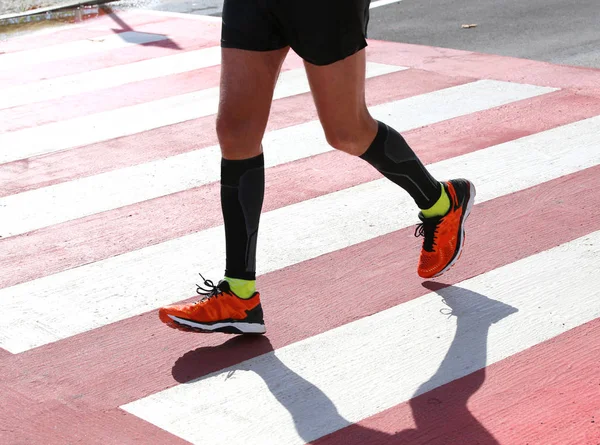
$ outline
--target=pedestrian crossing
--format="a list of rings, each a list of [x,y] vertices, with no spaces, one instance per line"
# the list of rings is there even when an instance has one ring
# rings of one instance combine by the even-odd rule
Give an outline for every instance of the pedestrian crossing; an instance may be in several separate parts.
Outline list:
[[[385,410],[551,338],[600,316],[600,307],[594,286],[586,277],[600,267],[599,231],[590,235],[454,285],[449,292],[442,292],[447,308],[441,302],[438,294],[432,293],[269,353],[187,384],[176,386],[127,405],[123,408],[193,443],[207,442],[221,445],[233,442],[256,422],[260,427],[247,441],[253,445],[286,443],[304,444]],[[455,353],[444,372],[422,386],[423,379],[442,362],[449,350]],[[557,286],[553,279],[556,273],[565,276],[567,285]],[[461,335],[462,346],[452,350],[455,335]],[[539,278],[524,285],[519,283],[532,274]],[[447,309],[457,320],[445,316],[440,309]],[[574,298],[561,298],[567,290]],[[253,423],[243,421],[250,415]],[[400,383],[394,376],[402,375]]]
[[[589,420],[600,415],[594,360],[600,359],[599,322],[600,198],[590,192],[600,185],[600,96],[569,88],[569,82],[600,80],[600,71],[558,67],[554,77],[542,63],[500,57],[496,72],[483,62],[491,56],[384,42],[369,42],[367,96],[372,115],[401,131],[437,178],[467,177],[477,185],[477,201],[467,225],[466,251],[458,264],[439,280],[424,283],[415,275],[419,243],[413,236],[416,213],[411,199],[359,159],[334,151],[327,145],[316,115],[300,59],[292,54],[287,59],[276,90],[270,124],[264,140],[267,187],[258,246],[258,285],[265,310],[267,337],[256,338],[192,335],[168,330],[157,320],[157,307],[192,298],[199,273],[219,280],[224,268],[224,233],[219,203],[219,152],[213,123],[218,104],[219,28],[214,20],[139,11],[122,15],[139,34],[120,41],[110,16],[53,34],[37,45],[31,37],[0,44],[0,79],[26,75],[0,88],[0,336],[3,406],[24,406],[7,416],[9,428],[0,432],[0,443],[23,443],[42,436],[44,443],[115,443],[303,444],[307,443],[440,444],[599,444],[600,425]],[[570,401],[548,387],[564,388]]]
[[[194,270],[206,271],[206,276],[217,276],[222,273],[225,249],[222,225],[196,233],[8,288],[0,290],[0,300],[10,322],[10,332],[0,334],[0,344],[7,349],[18,352],[140,313],[152,308],[175,302],[190,289],[189,278],[196,276]],[[414,212],[410,197],[400,193],[396,185],[383,178],[264,213],[261,219],[261,248],[257,251],[258,273],[267,273],[377,237],[414,224]],[[463,174],[479,185],[478,202],[484,202],[573,172],[584,167],[600,164],[600,150],[594,150],[600,143],[600,117],[587,120],[430,165],[430,170],[434,176],[448,175],[452,177]],[[78,320],[69,319],[68,313],[78,312]],[[148,287],[154,290],[148,295],[143,291]],[[206,256],[197,254],[203,251],[212,252]],[[280,247],[294,245],[294,250]],[[110,285],[101,281],[105,276]],[[390,202],[398,203],[390,209]],[[10,346],[16,340],[20,345]]]
[[[0,230],[4,237],[28,232],[39,228],[104,211],[119,206],[129,205],[217,181],[220,173],[220,156],[218,146],[214,146],[155,161],[26,192],[0,199],[5,215]],[[454,87],[438,92],[373,107],[373,115],[404,131],[465,114],[473,110],[480,110],[553,91],[553,89],[511,85],[506,83],[481,81],[475,83]],[[265,138],[265,151],[273,154],[266,163],[268,167],[316,155],[331,150],[325,139],[318,121],[312,121],[307,123],[274,131]],[[282,83],[289,79],[292,85],[285,87],[290,94],[275,94],[275,98],[289,96],[308,91],[306,76],[302,81],[295,70],[292,78],[282,75]],[[213,104],[209,114],[215,114],[218,102],[218,90],[211,98],[195,94],[196,99],[189,102],[192,107],[197,101]],[[484,90],[487,94],[482,102],[474,101],[465,108],[457,105],[465,94],[481,95]],[[16,147],[28,146],[29,139],[37,140],[39,136],[31,136],[12,144]],[[54,137],[52,144],[59,150],[70,143]],[[402,121],[397,117],[410,113],[417,113],[413,118]],[[285,152],[276,149],[284,140],[287,148]],[[5,137],[18,137],[19,132],[8,132]],[[95,126],[97,115],[91,115],[89,121]],[[114,120],[115,112],[106,112],[110,120]],[[299,82],[306,84],[299,88],[293,85]],[[126,124],[119,117],[126,129],[133,128]],[[67,200],[69,204],[59,202],[61,198]],[[94,141],[99,137],[96,131],[93,136]],[[383,73],[394,72],[386,68]],[[106,187],[114,188],[111,194]],[[67,121],[63,126],[70,127]],[[428,114],[429,109],[436,110]],[[32,127],[36,130],[42,127]]]

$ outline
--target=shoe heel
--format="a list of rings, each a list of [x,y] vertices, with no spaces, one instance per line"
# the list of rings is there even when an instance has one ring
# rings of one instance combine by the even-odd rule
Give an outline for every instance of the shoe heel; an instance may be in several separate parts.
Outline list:
[[[476,195],[476,189],[473,183],[472,182],[467,180],[467,181],[469,185],[469,199],[466,207],[464,216],[463,221],[468,217],[471,212],[472,208],[473,207]]]

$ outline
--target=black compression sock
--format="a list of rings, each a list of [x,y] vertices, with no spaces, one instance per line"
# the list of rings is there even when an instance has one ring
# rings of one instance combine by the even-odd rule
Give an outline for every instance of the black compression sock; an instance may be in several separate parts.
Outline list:
[[[225,276],[247,280],[255,280],[256,260],[256,247],[260,215],[264,196],[264,158],[261,154],[256,157],[244,160],[230,160],[222,159],[221,168],[221,204],[224,220],[226,239],[226,267]]]
[[[378,122],[378,132],[370,147],[360,157],[371,164],[383,175],[407,191],[414,200],[420,209],[427,209],[433,206],[441,196],[441,184],[433,178],[400,134],[392,128],[381,122]]]

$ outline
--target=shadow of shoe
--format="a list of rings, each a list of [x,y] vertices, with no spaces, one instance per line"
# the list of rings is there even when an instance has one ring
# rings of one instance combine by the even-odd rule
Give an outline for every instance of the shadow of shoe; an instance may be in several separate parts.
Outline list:
[[[211,378],[207,374],[217,372],[225,375],[225,380],[238,377],[244,378],[243,372],[252,372],[262,379],[271,393],[290,414],[300,437],[308,442],[319,437],[318,433],[334,424],[336,429],[341,429],[352,424],[339,414],[333,402],[317,387],[286,366],[276,355],[273,347],[268,338],[264,336],[237,336],[216,347],[204,347],[188,352],[178,359],[172,368],[172,375],[180,383],[191,383],[198,379]],[[262,415],[256,410],[255,416]]]
[[[248,336],[241,335],[232,338],[217,346],[203,347],[197,349],[186,353],[176,361],[172,369],[172,374],[175,380],[180,383],[187,383],[210,374],[235,365],[240,366],[248,360],[273,351],[273,347],[268,338],[264,336]]]
[[[519,311],[518,309],[509,305],[461,287],[451,285],[432,281],[427,281],[421,284],[426,288],[436,293],[442,297],[444,302],[449,308],[447,315],[456,317],[461,319],[472,318],[476,318],[480,324],[493,324]]]

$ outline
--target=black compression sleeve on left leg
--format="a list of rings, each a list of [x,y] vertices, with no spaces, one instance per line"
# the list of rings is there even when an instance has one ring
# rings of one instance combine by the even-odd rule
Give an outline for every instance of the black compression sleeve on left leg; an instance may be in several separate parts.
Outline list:
[[[260,216],[263,202],[265,182],[264,169],[264,157],[262,153],[258,157],[242,160],[230,160],[222,159],[221,168],[221,204],[224,220],[226,239],[226,269],[225,273],[227,277],[251,280],[255,280],[256,262],[256,248]]]
[[[378,132],[370,147],[360,157],[371,164],[383,175],[407,191],[420,209],[427,209],[433,206],[441,196],[441,184],[431,176],[419,159],[400,134],[395,130],[382,122],[378,122]]]

